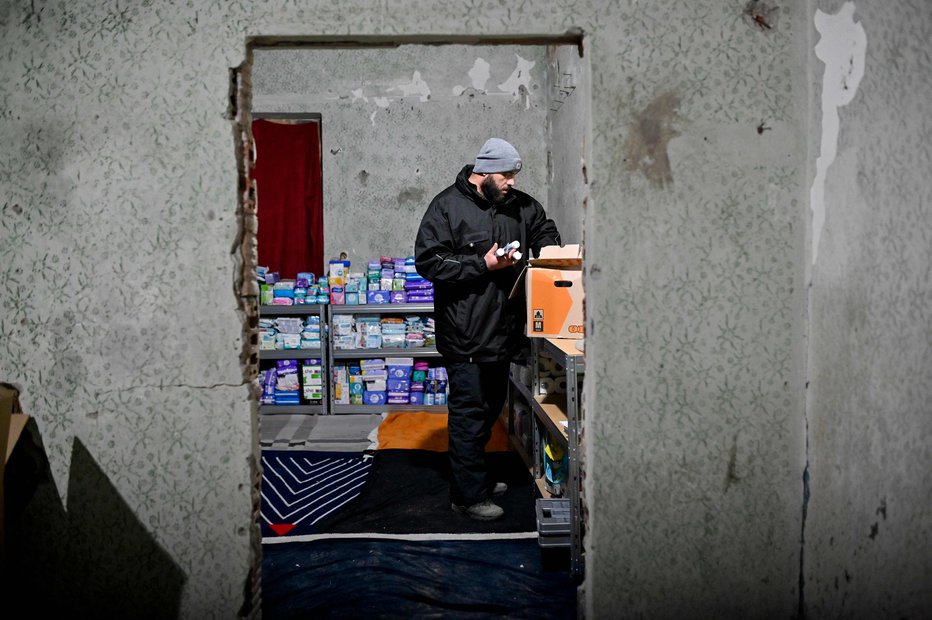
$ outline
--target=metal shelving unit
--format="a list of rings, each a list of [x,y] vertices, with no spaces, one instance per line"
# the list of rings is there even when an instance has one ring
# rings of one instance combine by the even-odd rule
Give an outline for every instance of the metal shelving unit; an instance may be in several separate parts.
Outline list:
[[[367,359],[385,357],[405,357],[436,358],[441,356],[437,351],[435,347],[413,347],[411,348],[390,348],[368,349],[334,349],[331,355],[333,359]]]
[[[299,305],[260,305],[259,310],[259,316],[265,318],[283,316],[295,317],[316,315],[320,317],[321,333],[322,344],[320,348],[306,349],[287,349],[259,350],[260,368],[263,361],[271,360],[294,359],[299,360],[320,358],[323,378],[322,397],[322,404],[296,405],[259,405],[259,415],[314,414],[328,414],[329,392],[329,362],[327,358],[327,349],[323,344],[327,338],[326,332],[329,326],[327,318],[327,304],[301,304]]]
[[[532,338],[532,351],[529,363],[532,369],[529,385],[512,372],[510,380],[509,415],[514,415],[516,397],[524,401],[531,410],[533,454],[526,454],[520,441],[515,441],[520,453],[530,460],[529,466],[543,497],[549,497],[543,485],[543,456],[541,446],[543,439],[548,436],[556,438],[564,445],[568,455],[568,469],[566,490],[563,497],[568,503],[569,535],[566,540],[570,550],[571,573],[578,578],[583,572],[580,490],[579,485],[579,441],[580,411],[578,385],[585,372],[584,353],[576,348],[576,339]],[[547,356],[564,369],[566,374],[566,394],[541,394],[539,371],[539,358],[542,354]],[[509,432],[514,433],[513,419],[509,425]]]
[[[433,303],[406,303],[404,304],[370,304],[348,305],[330,305],[331,314],[381,314],[402,313],[406,314],[433,313]]]
[[[370,405],[332,404],[332,413],[337,414],[372,413],[413,412],[423,412],[446,413],[447,409],[445,405],[402,405],[398,404]]]
[[[329,360],[328,373],[332,369],[334,360],[346,360],[397,357],[432,358],[442,358],[441,354],[433,347],[358,349],[334,349],[332,332],[328,332],[327,344]],[[433,303],[406,303],[404,304],[380,304],[334,305],[329,306],[330,317],[337,314],[370,315],[401,314],[432,314],[434,310]],[[373,405],[339,404],[328,401],[330,413],[335,414],[402,412],[406,411],[446,413],[448,408],[444,405],[407,405],[395,404]],[[328,384],[333,378],[328,374]]]

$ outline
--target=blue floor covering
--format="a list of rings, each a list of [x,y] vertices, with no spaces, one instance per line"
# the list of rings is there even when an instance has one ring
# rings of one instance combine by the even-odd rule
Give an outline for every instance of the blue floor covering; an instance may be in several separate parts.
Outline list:
[[[323,538],[316,540],[263,545],[262,582],[262,611],[264,620],[304,618],[523,618],[539,620],[571,619],[576,617],[576,583],[568,573],[568,555],[538,547],[536,538],[477,540],[420,540]]]

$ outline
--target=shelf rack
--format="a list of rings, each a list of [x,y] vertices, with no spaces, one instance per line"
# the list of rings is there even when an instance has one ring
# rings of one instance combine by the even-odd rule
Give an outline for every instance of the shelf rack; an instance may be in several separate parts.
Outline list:
[[[297,305],[260,305],[259,310],[259,316],[265,318],[283,316],[310,316],[315,315],[320,318],[322,347],[309,349],[289,349],[259,350],[259,356],[260,362],[270,360],[295,359],[299,360],[308,359],[321,359],[323,385],[322,390],[322,404],[298,405],[259,405],[259,415],[314,414],[324,414],[328,412],[329,391],[327,350],[323,344],[327,339],[328,321],[327,304],[299,304]]]
[[[320,315],[322,348],[306,349],[260,350],[259,355],[261,361],[287,359],[321,359],[324,378],[324,396],[322,405],[260,405],[259,414],[331,414],[376,413],[403,411],[423,411],[441,413],[447,413],[446,405],[352,405],[331,403],[332,369],[336,360],[365,359],[391,357],[442,358],[441,354],[433,347],[360,349],[334,349],[330,326],[332,316],[337,315],[433,314],[433,303],[408,303],[404,304],[370,304],[348,305],[312,304],[300,305],[262,305],[259,309],[260,317]]]
[[[529,362],[531,370],[530,385],[512,372],[510,380],[509,415],[514,416],[514,404],[516,396],[525,402],[531,411],[533,454],[527,454],[520,441],[513,441],[521,454],[530,458],[529,466],[543,498],[549,497],[544,484],[542,442],[547,435],[557,439],[565,446],[568,457],[567,485],[564,495],[569,505],[569,538],[571,573],[576,577],[580,577],[583,571],[579,463],[580,406],[578,388],[579,380],[585,373],[584,353],[576,348],[577,339],[533,338]],[[547,356],[564,369],[566,376],[566,394],[541,394],[539,370],[539,359],[541,355]],[[510,420],[509,430],[514,440],[514,421]]]
[[[438,358],[442,357],[435,347],[422,347],[402,348],[394,347],[367,349],[336,349],[333,345],[333,337],[328,337],[329,358],[332,366],[334,360],[364,359],[397,357]],[[366,315],[409,314],[431,314],[435,311],[432,303],[397,303],[387,304],[331,305],[330,309],[331,316],[339,314]],[[372,405],[330,403],[330,412],[334,414],[407,412],[418,412],[447,413],[446,405],[418,405],[396,404]]]

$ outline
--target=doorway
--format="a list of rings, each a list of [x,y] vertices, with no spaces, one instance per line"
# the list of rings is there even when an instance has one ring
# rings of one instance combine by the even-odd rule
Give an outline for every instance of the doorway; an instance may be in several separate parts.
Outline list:
[[[413,37],[394,40],[371,38],[357,40],[315,39],[285,41],[259,38],[250,42],[247,84],[249,108],[243,119],[292,115],[320,115],[324,239],[323,260],[343,256],[354,264],[363,264],[374,257],[410,253],[419,219],[433,194],[450,184],[457,171],[472,159],[484,139],[497,134],[518,146],[525,164],[519,187],[538,198],[556,222],[565,243],[583,243],[583,213],[588,195],[585,166],[589,159],[590,104],[588,58],[583,55],[581,34],[550,37],[450,38]]]
[[[251,127],[253,139],[253,167],[252,174],[258,206],[258,265],[285,278],[296,278],[299,272],[323,273],[323,206],[321,157],[320,114],[265,114],[253,111]]]

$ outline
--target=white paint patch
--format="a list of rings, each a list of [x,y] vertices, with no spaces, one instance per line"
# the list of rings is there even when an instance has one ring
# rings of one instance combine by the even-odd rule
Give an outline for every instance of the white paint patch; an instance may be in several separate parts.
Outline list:
[[[531,69],[535,66],[535,62],[526,60],[516,54],[517,61],[517,65],[513,72],[504,82],[498,85],[499,90],[512,94],[512,102],[517,101],[522,95],[522,90],[525,98],[527,110],[530,106],[530,93]]]
[[[421,74],[414,70],[411,83],[406,84],[402,84],[389,88],[388,92],[397,90],[401,91],[403,97],[419,96],[421,102],[428,102],[431,91],[429,87],[425,81],[421,78]]]
[[[836,15],[828,15],[817,9],[814,18],[814,25],[821,38],[814,49],[816,55],[825,65],[822,83],[822,129],[820,154],[816,163],[816,175],[811,189],[810,204],[813,213],[812,244],[812,264],[816,263],[820,237],[825,218],[825,199],[824,194],[827,171],[837,155],[837,143],[840,126],[838,108],[852,102],[864,73],[867,41],[865,32],[861,24],[854,21],[855,4],[847,1]]]
[[[373,97],[372,100],[377,107],[370,116],[370,123],[375,127],[375,118],[379,110],[380,109],[384,109],[389,107],[390,103],[390,99],[387,97]]]
[[[470,79],[472,88],[480,92],[485,93],[486,85],[490,77],[490,64],[480,57],[477,57],[467,75]],[[452,92],[454,96],[460,96],[468,89],[461,85],[457,85],[452,88]]]
[[[352,102],[359,100],[357,99],[361,99],[365,102],[368,102],[368,98],[363,95],[363,89],[359,88],[351,91],[353,97]]]
[[[485,91],[487,83],[490,77],[490,64],[479,56],[475,61],[473,66],[468,73],[468,75],[471,81],[472,87],[480,91]]]

